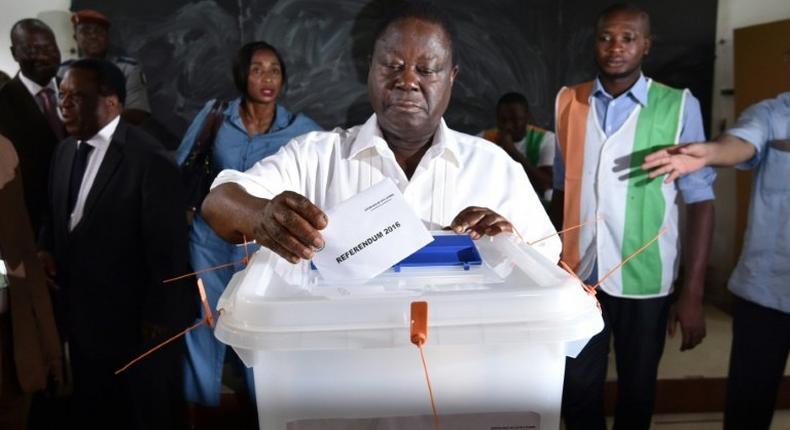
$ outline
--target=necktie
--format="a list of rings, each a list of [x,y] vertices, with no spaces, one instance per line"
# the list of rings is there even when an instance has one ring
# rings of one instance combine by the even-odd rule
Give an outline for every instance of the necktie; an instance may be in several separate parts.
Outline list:
[[[69,187],[68,215],[72,213],[76,203],[87,164],[87,158],[93,147],[85,142],[79,142],[77,151],[74,158],[72,166]]]
[[[36,97],[39,101],[43,109],[43,112],[51,129],[59,141],[64,139],[66,134],[63,123],[58,115],[56,105],[54,99],[54,91],[49,87],[41,89]]]

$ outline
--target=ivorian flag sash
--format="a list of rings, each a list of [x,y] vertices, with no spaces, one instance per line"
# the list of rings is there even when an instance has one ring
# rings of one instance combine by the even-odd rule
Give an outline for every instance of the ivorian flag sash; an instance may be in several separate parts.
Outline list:
[[[584,277],[590,274],[593,262],[597,259],[600,277],[654,237],[665,225],[669,230],[661,238],[628,263],[602,287],[616,296],[660,296],[668,293],[675,276],[677,265],[677,190],[674,185],[664,185],[661,177],[650,181],[640,167],[647,154],[678,142],[686,91],[672,88],[650,80],[648,84],[648,98],[645,106],[637,106],[621,128],[607,138],[600,129],[594,110],[590,109],[591,82],[561,89],[557,99],[557,133],[565,169],[564,229],[592,219],[600,219],[596,224],[564,233],[562,259]],[[585,160],[598,160],[598,166],[585,166]]]

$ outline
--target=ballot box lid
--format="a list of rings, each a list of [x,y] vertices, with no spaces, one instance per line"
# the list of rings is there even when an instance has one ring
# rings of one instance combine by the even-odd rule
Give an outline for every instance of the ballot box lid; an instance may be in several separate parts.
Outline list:
[[[603,325],[596,299],[586,292],[580,281],[546,258],[531,246],[509,236],[485,237],[472,243],[468,237],[436,232],[434,243],[375,278],[364,282],[327,282],[306,261],[295,265],[263,248],[253,255],[245,269],[235,274],[220,299],[217,308],[220,314],[214,333],[219,340],[238,349],[268,351],[394,348],[410,345],[410,304],[415,301],[428,301],[428,328],[427,345],[456,345],[535,342],[575,342],[587,339],[602,329]]]

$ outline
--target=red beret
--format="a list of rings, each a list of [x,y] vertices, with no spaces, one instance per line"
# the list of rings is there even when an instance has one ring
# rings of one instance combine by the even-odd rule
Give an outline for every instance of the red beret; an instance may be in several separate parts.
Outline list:
[[[76,12],[72,14],[71,21],[75,27],[81,23],[95,23],[103,26],[109,29],[110,25],[110,20],[104,15],[96,10],[88,9],[84,9]]]

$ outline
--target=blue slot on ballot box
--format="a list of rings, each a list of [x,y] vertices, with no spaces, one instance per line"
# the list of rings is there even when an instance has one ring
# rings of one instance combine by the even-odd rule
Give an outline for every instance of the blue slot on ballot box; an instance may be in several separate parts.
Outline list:
[[[434,240],[430,243],[399,262],[392,266],[393,271],[400,272],[402,267],[440,267],[459,266],[468,271],[473,266],[482,265],[482,259],[474,242],[468,235],[433,235]],[[316,268],[311,262],[310,268],[315,271]]]
[[[462,266],[465,270],[469,270],[472,265],[480,265],[482,261],[481,257],[473,240],[467,235],[440,235],[433,236],[435,240],[393,266],[394,272],[399,272],[402,267],[411,267]]]

